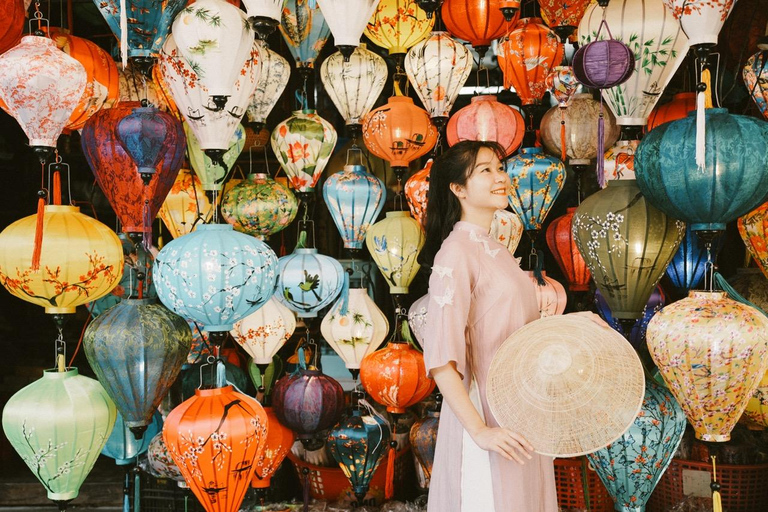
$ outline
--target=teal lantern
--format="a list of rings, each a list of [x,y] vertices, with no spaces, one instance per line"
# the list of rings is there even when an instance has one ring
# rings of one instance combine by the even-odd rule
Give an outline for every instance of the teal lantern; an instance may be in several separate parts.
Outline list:
[[[696,113],[690,113],[686,118],[661,125],[648,133],[639,145],[635,158],[636,183],[650,203],[671,217],[690,223],[692,231],[723,231],[728,223],[749,212],[764,202],[768,192],[768,123],[751,117],[729,114],[725,108],[706,108],[706,161],[703,169],[698,168],[696,162]]]
[[[224,194],[221,207],[222,215],[227,222],[233,225],[235,230],[251,235],[263,240],[287,227],[295,218],[298,208],[298,202],[292,191],[263,173],[251,174]]]
[[[314,67],[314,62],[327,41],[330,34],[330,30],[320,9],[315,0],[286,0],[283,5],[280,30],[296,63],[297,69],[304,75],[311,73]]]
[[[344,243],[345,248],[356,250],[362,249],[366,233],[371,224],[375,222],[385,203],[384,184],[380,179],[369,173],[363,165],[345,165],[343,170],[330,176],[325,183],[323,189],[323,197]]]
[[[520,153],[506,161],[506,170],[511,180],[511,192],[508,197],[510,205],[522,221],[526,231],[536,231],[540,230],[548,212],[563,188],[565,181],[566,173],[564,164],[559,160],[546,154],[539,147],[521,148]]]
[[[340,263],[332,257],[320,254],[313,248],[297,248],[292,254],[280,258],[278,263],[279,267],[279,276],[277,280],[277,290],[275,296],[281,303],[296,313],[301,318],[315,318],[320,310],[329,305],[339,294],[343,286],[345,273]]]
[[[115,425],[101,453],[106,456],[114,459],[116,464],[120,466],[125,466],[135,463],[138,456],[146,452],[152,439],[162,430],[163,423],[161,414],[157,411],[152,415],[152,419],[141,439],[136,439],[129,427],[118,410]]]
[[[616,511],[637,512],[644,512],[646,503],[661,477],[671,462],[684,434],[687,422],[685,414],[670,392],[650,379],[646,379],[646,389],[641,410],[633,423],[621,437],[604,448],[587,455],[588,459],[614,500]]]
[[[125,299],[94,319],[85,331],[83,345],[86,356],[93,370],[117,406],[126,423],[138,440],[152,420],[152,416],[178,375],[190,351],[192,336],[189,326],[184,319],[168,310],[155,299]]]
[[[81,485],[93,467],[112,430],[116,417],[116,406],[98,381],[79,375],[77,368],[69,368],[65,371],[45,370],[42,378],[26,386],[11,397],[4,408],[2,418],[3,431],[13,447],[46,489],[48,498],[64,509],[67,503],[77,497]]]

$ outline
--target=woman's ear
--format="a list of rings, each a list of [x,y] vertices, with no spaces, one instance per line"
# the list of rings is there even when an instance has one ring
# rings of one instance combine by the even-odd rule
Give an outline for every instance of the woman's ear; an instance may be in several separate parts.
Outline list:
[[[450,183],[449,187],[452,193],[459,199],[464,199],[466,196],[466,194],[463,186],[459,184],[455,183]]]

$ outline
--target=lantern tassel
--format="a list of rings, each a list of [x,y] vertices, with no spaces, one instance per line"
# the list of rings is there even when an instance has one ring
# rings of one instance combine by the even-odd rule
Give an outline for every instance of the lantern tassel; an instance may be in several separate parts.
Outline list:
[[[386,480],[385,485],[385,499],[390,500],[394,495],[394,475],[396,452],[396,442],[393,441],[390,445],[387,458]]]
[[[697,107],[696,128],[697,126],[695,153],[696,163],[698,170],[704,172],[706,165],[706,131],[705,110],[712,107],[711,90],[711,75],[709,69],[704,69],[701,73],[701,82],[699,85],[699,91],[697,95]]]
[[[716,456],[711,456],[713,469],[713,481],[710,485],[712,490],[713,508],[713,512],[722,512],[722,505],[721,496],[719,491],[721,487],[717,481],[716,474]]]
[[[561,144],[561,161],[565,163],[567,155],[566,146],[566,137],[565,114],[565,110],[562,108],[560,108],[561,118],[560,134]]]
[[[341,289],[341,297],[340,310],[339,312],[341,316],[345,316],[348,314],[349,300],[349,295],[350,279],[349,272],[344,272],[342,291]]]
[[[53,173],[53,205],[61,205],[62,203],[61,182],[61,178],[60,173],[58,170]]]
[[[309,472],[311,471],[306,467],[302,469],[303,477],[303,512],[309,512],[310,491]]]
[[[120,0],[120,33],[121,31],[120,44],[121,58],[123,69],[127,66],[127,57],[128,35],[128,28],[126,6],[126,0]]]
[[[44,191],[40,191],[39,195],[37,212],[35,234],[32,258],[31,266],[31,270],[35,271],[39,271],[42,246],[45,209],[46,204]]]

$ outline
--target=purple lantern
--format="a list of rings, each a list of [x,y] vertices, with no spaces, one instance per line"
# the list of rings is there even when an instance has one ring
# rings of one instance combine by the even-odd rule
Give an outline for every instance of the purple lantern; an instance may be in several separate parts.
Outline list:
[[[631,329],[628,337],[620,321],[613,316],[610,308],[607,302],[598,289],[595,293],[595,302],[599,314],[610,326],[627,338],[637,351],[645,344],[646,329],[652,317],[666,305],[667,301],[666,294],[659,284],[657,285],[643,310],[643,314],[641,318],[637,319]]]
[[[120,120],[116,127],[117,136],[123,148],[138,166],[138,171],[145,183],[150,180],[167,149],[166,145],[167,135],[175,130],[174,126],[177,122],[172,116],[153,107],[142,107],[133,109],[132,113]]]

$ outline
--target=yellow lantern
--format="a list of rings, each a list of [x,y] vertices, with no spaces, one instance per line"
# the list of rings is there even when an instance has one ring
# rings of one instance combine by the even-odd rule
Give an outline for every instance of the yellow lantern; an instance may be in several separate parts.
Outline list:
[[[390,293],[395,294],[407,294],[409,286],[420,267],[417,261],[417,257],[424,243],[424,235],[419,223],[406,211],[395,211],[386,213],[386,218],[370,227],[366,235],[366,245],[374,261],[390,286]]]
[[[212,212],[212,206],[203,189],[202,182],[191,170],[181,169],[175,181],[158,214],[174,239],[194,231],[197,225],[205,223],[210,219]]]
[[[388,50],[389,54],[405,54],[409,48],[426,38],[434,26],[435,18],[428,15],[418,4],[417,0],[381,0],[368,23],[364,33],[374,44]]]
[[[93,301],[109,293],[121,279],[124,260],[121,242],[115,233],[99,221],[80,213],[78,207],[63,205],[45,205],[42,243],[40,257],[40,270],[32,270],[32,262],[37,218],[34,214],[13,223],[0,233],[0,283],[12,294],[22,299],[45,308],[46,313],[53,314],[74,313],[77,306]]]

